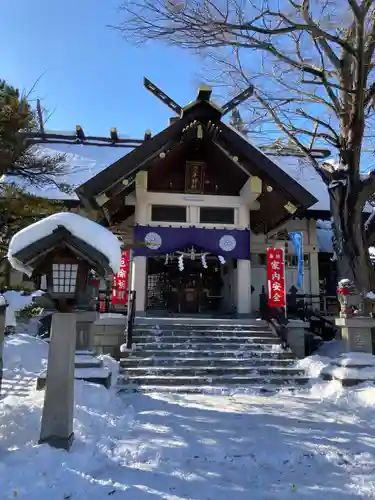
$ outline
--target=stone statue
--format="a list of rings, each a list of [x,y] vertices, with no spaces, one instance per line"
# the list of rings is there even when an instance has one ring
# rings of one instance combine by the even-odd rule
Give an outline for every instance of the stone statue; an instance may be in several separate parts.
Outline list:
[[[363,296],[359,293],[354,284],[351,280],[347,279],[343,279],[338,282],[338,287],[337,291],[340,304],[341,308],[340,313],[340,317],[350,317],[354,315],[364,315],[364,300]]]

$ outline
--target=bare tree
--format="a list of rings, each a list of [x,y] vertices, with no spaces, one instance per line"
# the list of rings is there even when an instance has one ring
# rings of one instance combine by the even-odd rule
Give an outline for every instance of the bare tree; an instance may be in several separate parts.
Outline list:
[[[364,150],[369,146],[373,150],[371,137],[375,98],[374,60],[375,40],[375,0],[229,0],[126,0],[122,6],[123,22],[118,27],[127,39],[134,42],[161,40],[195,52],[200,52],[214,59],[223,79],[238,87],[253,84],[255,89],[252,101],[265,110],[285,136],[300,150],[314,167],[328,188],[333,222],[334,246],[338,261],[339,275],[353,280],[361,294],[375,289],[375,277],[368,253],[368,246],[375,241],[375,220],[371,217],[368,223],[364,222],[363,211],[366,201],[375,193],[375,170],[363,175]],[[311,154],[311,144],[328,145],[335,154],[334,160],[321,164]]]

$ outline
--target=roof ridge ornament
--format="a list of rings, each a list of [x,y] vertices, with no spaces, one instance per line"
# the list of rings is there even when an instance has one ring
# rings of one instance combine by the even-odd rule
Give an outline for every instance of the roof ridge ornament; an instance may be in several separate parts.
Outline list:
[[[148,79],[144,76],[144,84],[145,88],[153,94],[165,104],[170,108],[178,115],[182,116],[182,107],[178,104],[166,94],[159,88]]]
[[[212,87],[206,84],[201,84],[198,89],[198,94],[196,100],[193,101],[182,107],[178,104],[164,92],[152,82],[148,78],[144,77],[144,87],[153,94],[176,113],[178,115],[182,117],[183,112],[200,102],[206,102],[218,110],[222,116],[224,116],[253,95],[254,87],[252,84],[221,107],[211,101]]]

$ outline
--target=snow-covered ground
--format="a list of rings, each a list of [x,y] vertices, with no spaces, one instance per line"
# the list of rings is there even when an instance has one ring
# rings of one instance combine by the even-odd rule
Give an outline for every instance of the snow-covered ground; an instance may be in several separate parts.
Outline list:
[[[76,382],[75,441],[70,452],[55,450],[46,445],[37,445],[44,392],[35,392],[35,378],[46,367],[47,343],[26,335],[15,335],[6,340],[4,356],[5,366],[4,379],[5,397],[0,403],[0,500],[14,499],[41,500],[103,500],[107,498],[137,500],[165,499],[170,500],[208,500],[247,499],[258,500],[323,499],[336,500],[375,498],[375,388],[363,386],[346,391],[337,383],[317,383],[295,395],[286,391],[278,394],[187,395],[133,394],[118,396],[116,391],[82,382]],[[304,364],[317,367],[318,356]],[[107,358],[106,362],[115,367],[114,361]]]

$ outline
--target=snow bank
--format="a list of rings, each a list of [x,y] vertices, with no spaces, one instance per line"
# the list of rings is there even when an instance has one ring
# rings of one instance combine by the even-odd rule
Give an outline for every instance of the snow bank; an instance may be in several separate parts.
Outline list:
[[[333,340],[328,342],[324,342],[322,346],[318,349],[316,353],[312,355],[299,360],[295,364],[296,367],[305,370],[306,375],[310,378],[312,383],[316,383],[316,379],[320,377],[324,369],[332,362],[334,358],[341,355],[344,349],[343,341]]]
[[[359,381],[375,381],[375,356],[367,353],[358,353],[355,352],[351,353],[345,353],[331,360],[331,363],[326,366],[322,371],[322,374],[327,375],[337,380],[344,381],[344,380]]]
[[[330,363],[331,359],[327,357],[325,357],[318,355],[312,355],[297,361],[295,365],[296,368],[303,369],[308,377],[313,380],[319,378],[324,368]]]
[[[6,301],[9,305],[6,309],[6,313],[5,326],[16,326],[17,324],[16,313],[25,307],[32,303],[34,297],[37,297],[43,295],[43,291],[37,291],[27,294],[24,292],[9,290],[4,293],[3,295]]]
[[[88,219],[73,213],[66,212],[54,214],[23,229],[14,235],[11,240],[8,251],[8,259],[13,268],[30,276],[33,270],[14,257],[16,253],[33,243],[49,235],[60,226],[64,226],[69,231],[76,237],[89,244],[108,258],[111,267],[115,273],[120,272],[121,250],[122,244],[116,236],[112,234],[109,230]]]
[[[342,395],[344,390],[342,384],[346,381],[356,381],[370,383],[375,382],[375,356],[371,354],[353,352],[349,353],[343,352],[344,346],[342,341],[334,340],[333,341],[324,343],[322,347],[313,355],[297,361],[295,364],[296,367],[304,370],[306,374],[310,379],[309,387],[312,394],[320,394],[322,398],[327,397],[332,397],[336,398]],[[333,379],[330,381],[323,380]]]
[[[367,367],[375,367],[375,356],[371,354],[358,352],[352,352],[350,353],[345,353],[340,356],[337,361],[340,366],[346,366]]]
[[[368,367],[360,368],[340,366],[332,365],[325,367],[324,374],[330,375],[334,378],[338,380],[346,380],[344,379],[367,381],[375,381],[375,367],[366,368]]]
[[[5,401],[9,397],[15,398],[19,396],[26,396],[35,389],[37,377],[47,368],[48,343],[40,339],[24,334],[16,334],[6,338],[4,343],[3,362],[4,360],[3,379],[1,389],[1,396],[5,397]],[[0,425],[0,436],[2,434]],[[0,413],[0,422],[1,420],[1,411]]]

